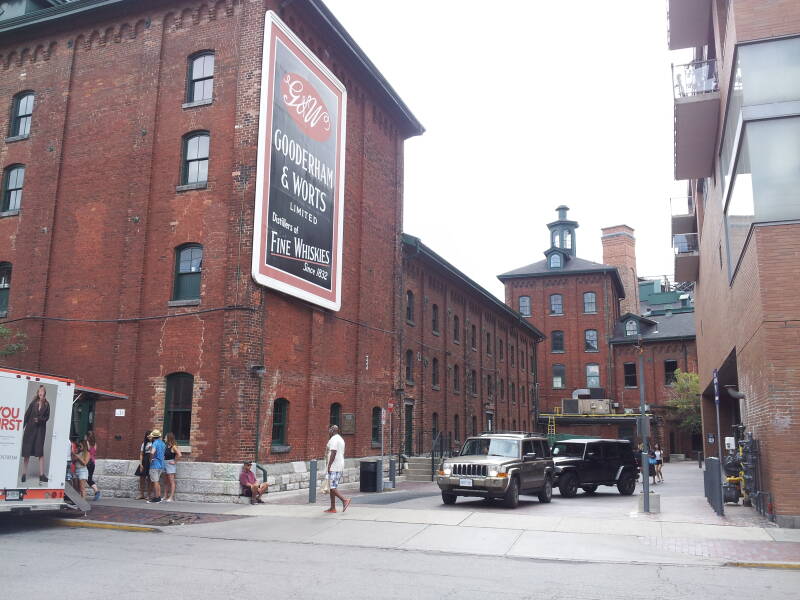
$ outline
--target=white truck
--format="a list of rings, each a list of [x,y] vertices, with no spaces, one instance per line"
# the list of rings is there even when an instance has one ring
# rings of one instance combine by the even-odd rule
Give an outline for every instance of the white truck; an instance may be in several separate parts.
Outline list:
[[[75,381],[63,378],[0,368],[0,512],[53,511],[69,506],[65,497],[70,497],[73,505],[84,511],[89,510],[89,505],[66,481],[67,466],[71,457],[70,434],[73,402],[76,389]]]

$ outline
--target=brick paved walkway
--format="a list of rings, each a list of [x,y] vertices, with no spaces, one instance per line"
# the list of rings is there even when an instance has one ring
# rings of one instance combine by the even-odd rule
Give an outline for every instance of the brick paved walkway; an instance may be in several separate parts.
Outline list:
[[[67,513],[62,516],[68,518],[141,525],[160,526],[212,523],[248,518],[242,515],[233,515],[159,510],[148,508],[136,508],[99,505],[93,505],[92,509],[85,517],[81,514],[73,514]]]
[[[786,542],[746,541],[709,539],[666,538],[650,537],[639,537],[638,542],[653,548],[687,555],[732,562],[749,563],[800,563],[800,543]]]

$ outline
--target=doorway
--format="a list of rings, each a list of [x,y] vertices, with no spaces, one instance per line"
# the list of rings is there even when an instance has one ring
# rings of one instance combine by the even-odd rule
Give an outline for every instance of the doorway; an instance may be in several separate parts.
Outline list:
[[[404,413],[405,411],[404,420],[405,424],[404,445],[404,453],[409,456],[413,455],[413,403],[407,401],[404,405]]]

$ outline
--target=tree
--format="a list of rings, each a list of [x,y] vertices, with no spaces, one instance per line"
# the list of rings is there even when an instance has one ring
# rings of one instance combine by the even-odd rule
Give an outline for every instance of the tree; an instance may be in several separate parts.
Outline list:
[[[698,373],[684,372],[677,368],[675,372],[675,380],[670,391],[670,398],[666,404],[675,410],[679,428],[690,433],[696,434],[701,432],[701,423],[699,377]]]
[[[24,342],[27,336],[23,333],[12,329],[2,325],[0,325],[0,358],[4,358],[25,350],[26,347]]]

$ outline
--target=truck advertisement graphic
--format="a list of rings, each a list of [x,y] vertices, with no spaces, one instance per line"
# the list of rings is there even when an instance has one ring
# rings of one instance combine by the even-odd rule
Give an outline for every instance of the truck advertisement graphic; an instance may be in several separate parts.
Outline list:
[[[9,370],[0,369],[0,511],[20,509],[54,509],[63,505],[66,468],[70,455],[69,433],[74,391],[74,381]]]

